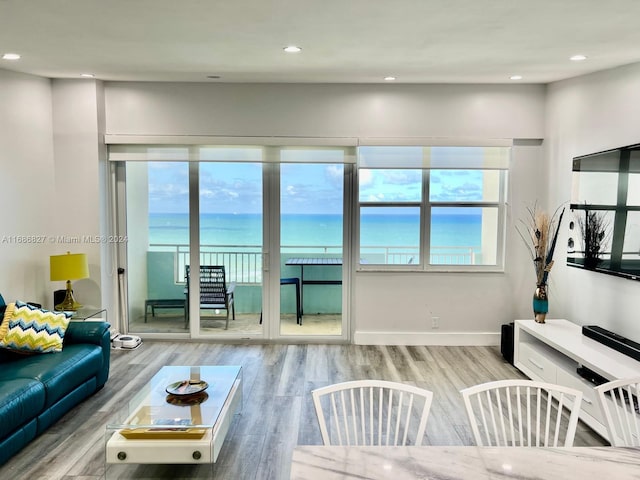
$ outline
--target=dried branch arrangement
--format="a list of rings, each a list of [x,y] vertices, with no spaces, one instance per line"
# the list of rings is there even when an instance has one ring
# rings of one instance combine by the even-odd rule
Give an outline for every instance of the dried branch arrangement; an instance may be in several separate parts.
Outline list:
[[[564,212],[564,207],[560,211],[560,207],[555,211],[553,215],[538,209],[537,204],[532,208],[527,208],[530,217],[526,220],[521,220],[522,228],[515,227],[528,249],[533,261],[536,277],[536,282],[537,286],[543,286],[547,284],[548,276],[554,262],[553,257],[560,226]]]

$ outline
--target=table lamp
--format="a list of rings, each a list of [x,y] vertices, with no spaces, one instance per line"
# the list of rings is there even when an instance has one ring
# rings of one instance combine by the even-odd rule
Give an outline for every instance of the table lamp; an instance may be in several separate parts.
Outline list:
[[[89,269],[86,254],[72,254],[68,251],[67,254],[50,256],[50,281],[66,281],[66,294],[63,302],[55,306],[55,310],[74,311],[83,306],[74,300],[71,283],[71,280],[89,278]]]

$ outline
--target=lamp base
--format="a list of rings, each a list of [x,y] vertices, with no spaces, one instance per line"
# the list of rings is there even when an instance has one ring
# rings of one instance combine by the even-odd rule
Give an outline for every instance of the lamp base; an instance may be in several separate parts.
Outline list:
[[[64,311],[76,311],[83,306],[77,302],[74,298],[70,280],[67,281],[65,298],[61,303],[54,306],[55,310]]]

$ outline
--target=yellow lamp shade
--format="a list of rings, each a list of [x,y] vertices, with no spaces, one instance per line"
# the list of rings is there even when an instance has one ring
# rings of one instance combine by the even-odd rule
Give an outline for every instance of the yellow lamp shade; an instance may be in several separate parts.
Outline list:
[[[50,281],[63,281],[88,278],[89,276],[89,271],[87,258],[86,254],[72,254],[68,251],[67,254],[61,255],[55,255],[50,257]]]
[[[83,306],[74,299],[71,280],[89,278],[89,269],[86,254],[72,254],[68,252],[64,255],[56,255],[50,257],[50,281],[66,281],[66,291],[65,298],[62,303],[54,306],[55,310],[74,311]]]

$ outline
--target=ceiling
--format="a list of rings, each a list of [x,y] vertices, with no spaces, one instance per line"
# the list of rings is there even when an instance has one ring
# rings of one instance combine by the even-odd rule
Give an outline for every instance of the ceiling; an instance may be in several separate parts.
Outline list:
[[[640,0],[403,0],[0,0],[0,53],[20,53],[21,60],[0,60],[0,68],[53,78],[77,78],[84,73],[94,74],[97,79],[124,81],[253,82],[382,83],[387,75],[396,77],[395,83],[509,83],[512,75],[522,75],[522,83],[547,83],[640,61]],[[300,53],[284,53],[283,47],[293,44],[303,48]],[[577,53],[589,58],[579,63],[568,59]]]

